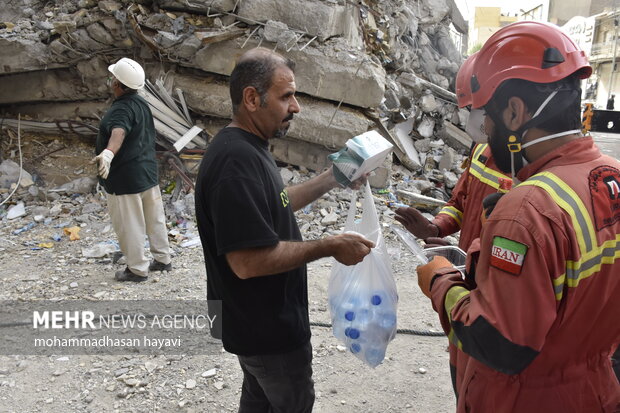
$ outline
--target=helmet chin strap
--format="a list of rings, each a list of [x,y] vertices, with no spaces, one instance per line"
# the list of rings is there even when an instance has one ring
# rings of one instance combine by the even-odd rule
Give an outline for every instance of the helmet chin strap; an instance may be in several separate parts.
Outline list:
[[[532,146],[539,143],[560,137],[573,134],[581,133],[581,129],[573,129],[575,130],[570,130],[557,133],[550,135],[544,136],[533,140],[529,142],[522,145],[521,146],[522,149]]]
[[[565,109],[566,103],[559,103],[559,107],[553,112],[548,112],[544,115],[539,117],[540,114],[553,98],[557,95],[560,90],[556,89],[544,100],[531,118],[508,138],[508,147],[511,153],[511,171],[512,177],[516,184],[520,182],[516,177],[519,170],[528,162],[523,151],[526,148],[545,141],[580,132],[579,129],[561,132],[554,134],[541,137],[527,143],[521,144],[529,130],[533,127],[545,121],[551,114]],[[561,102],[570,102],[570,99],[566,99]],[[516,160],[516,155],[521,158]],[[575,90],[570,93],[578,93]],[[514,168],[516,164],[519,168]]]

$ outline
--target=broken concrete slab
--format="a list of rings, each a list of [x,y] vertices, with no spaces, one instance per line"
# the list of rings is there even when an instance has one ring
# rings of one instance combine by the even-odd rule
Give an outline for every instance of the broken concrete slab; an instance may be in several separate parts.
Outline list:
[[[398,124],[394,129],[394,133],[391,135],[395,138],[397,146],[401,149],[414,164],[417,168],[421,168],[422,164],[419,155],[409,134],[410,134],[413,128],[414,120],[412,117],[405,122]]]
[[[404,72],[397,79],[399,82],[414,94],[414,96],[421,96],[425,89],[430,89],[434,93],[443,98],[455,103],[457,103],[456,94],[442,87],[419,77],[412,73]]]
[[[12,74],[0,77],[0,88],[3,92],[0,96],[0,104],[11,104],[47,101],[74,101],[78,99],[100,99],[109,97],[109,91],[105,84],[104,78],[93,81],[82,81],[82,77],[73,69],[57,69],[33,72]]]
[[[423,7],[421,10],[418,8],[421,12],[420,20],[420,24],[425,25],[431,25],[436,24],[442,21],[450,12],[450,10],[446,1],[447,0],[422,0],[422,3],[427,7]]]
[[[321,171],[331,164],[327,157],[332,151],[328,150],[322,146],[302,141],[286,138],[274,139],[269,142],[271,152],[277,160],[294,165],[303,166],[310,170],[317,171]]]
[[[341,100],[345,103],[361,107],[375,107],[379,105],[383,97],[385,89],[385,69],[370,60],[367,56],[354,51],[340,51],[334,46],[338,43],[333,43],[319,48],[311,44],[303,50],[277,51],[296,62],[296,84],[298,92],[338,102]],[[251,40],[241,49],[242,43],[233,40],[209,45],[199,50],[196,54],[193,64],[202,70],[228,76],[232,71],[236,60],[246,51],[257,46],[257,41]],[[269,44],[262,45],[269,48]]]
[[[298,96],[301,112],[295,115],[287,136],[322,145],[327,148],[340,149],[348,139],[368,130],[369,120],[363,115],[352,109],[342,106],[338,109],[334,104],[303,96]],[[232,106],[230,101],[228,84],[222,83],[215,83],[212,79],[171,73],[167,76],[173,79],[175,87],[179,87],[184,91],[188,106],[196,112],[206,115],[229,119],[232,117]]]
[[[292,0],[281,2],[276,2],[272,0],[254,0],[240,2],[238,10],[239,17],[255,22],[265,22],[272,20],[283,22],[289,27],[306,33],[312,36],[317,36],[322,40],[347,34],[347,28],[357,27],[359,12],[355,13],[357,8],[347,4],[342,5],[337,3],[315,0]],[[356,36],[360,38],[359,31]]]
[[[29,117],[30,119],[45,122],[53,121],[61,119],[68,119],[73,120],[88,119],[99,120],[109,107],[109,103],[105,101],[74,101],[70,102],[64,102],[44,103],[17,105],[11,105],[11,113]]]
[[[12,73],[34,71],[43,69],[50,66],[50,60],[52,60],[46,45],[38,41],[20,37],[4,38],[0,37],[0,62],[0,73]]]
[[[237,2],[234,0],[192,0],[191,2],[170,0],[159,1],[159,6],[164,9],[179,10],[196,11],[213,13],[218,11],[225,12],[232,12]]]
[[[445,122],[444,127],[437,132],[437,136],[446,142],[447,144],[456,149],[467,150],[471,147],[473,141],[468,134],[449,122]]]

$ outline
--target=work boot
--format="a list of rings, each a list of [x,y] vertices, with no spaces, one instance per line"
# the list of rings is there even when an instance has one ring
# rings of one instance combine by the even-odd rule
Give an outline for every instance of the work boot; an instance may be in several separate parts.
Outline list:
[[[117,271],[115,274],[115,280],[123,282],[125,281],[140,282],[146,281],[149,278],[146,276],[141,276],[137,275],[130,271],[128,267],[125,268],[125,269],[121,271]]]
[[[165,271],[171,271],[172,269],[172,263],[164,264],[156,260],[152,260],[149,266],[149,272],[155,272],[160,271],[158,272]]]

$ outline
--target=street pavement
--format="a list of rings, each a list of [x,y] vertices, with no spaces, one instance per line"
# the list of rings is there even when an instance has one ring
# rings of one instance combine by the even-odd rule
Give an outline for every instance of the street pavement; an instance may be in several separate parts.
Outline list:
[[[607,133],[595,132],[591,132],[591,136],[592,135],[597,145],[603,153],[613,157],[620,160],[620,134]]]

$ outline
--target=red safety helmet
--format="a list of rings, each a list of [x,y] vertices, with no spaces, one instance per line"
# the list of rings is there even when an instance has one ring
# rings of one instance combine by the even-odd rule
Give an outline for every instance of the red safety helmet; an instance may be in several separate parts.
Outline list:
[[[523,21],[511,24],[494,33],[485,43],[477,55],[471,80],[472,104],[473,108],[480,108],[486,105],[502,82],[509,79],[521,79],[539,83],[550,83],[558,81],[578,72],[579,78],[584,79],[591,75],[592,69],[584,52],[579,49],[568,35],[563,32],[556,26],[551,24],[531,21]]]
[[[455,88],[457,99],[458,107],[462,108],[472,104],[471,79],[473,72],[474,63],[478,54],[478,51],[470,56],[464,61],[459,70],[456,77]]]

